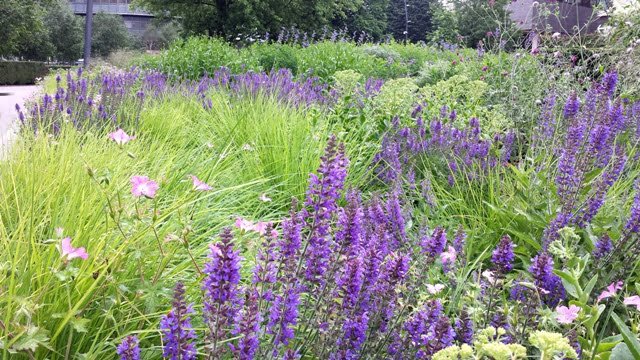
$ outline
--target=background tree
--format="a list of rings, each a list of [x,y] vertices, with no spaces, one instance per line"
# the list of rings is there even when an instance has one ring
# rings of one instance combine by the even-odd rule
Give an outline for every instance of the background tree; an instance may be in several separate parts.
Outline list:
[[[49,33],[49,42],[53,48],[52,57],[59,61],[72,62],[82,57],[83,45],[83,36],[84,32],[83,25],[83,18],[75,15],[69,6],[68,2],[64,0],[55,0],[48,6],[45,21],[45,25]]]
[[[457,28],[466,46],[475,48],[480,40],[487,40],[487,34],[504,34],[499,37],[505,42],[504,46],[512,46],[515,38],[514,34],[518,32],[510,18],[509,14],[505,7],[509,0],[459,0],[454,2]]]
[[[131,46],[133,41],[129,34],[121,16],[113,14],[108,14],[100,12],[93,16],[92,53],[98,56],[106,57],[112,52],[118,49],[126,48]]]
[[[147,28],[142,36],[142,42],[145,49],[152,50],[156,50],[161,49],[167,46],[172,42],[179,37],[179,33],[180,29],[178,24],[172,21],[153,21]]]
[[[387,12],[389,8],[389,0],[364,0],[363,4],[356,11],[352,11],[348,13],[346,18],[342,21],[334,22],[335,26],[339,28],[347,28],[350,33],[357,32],[365,32],[375,40],[378,40],[382,38],[387,34],[388,20]]]
[[[49,37],[44,21],[46,10],[45,5],[51,3],[47,0],[2,0],[0,3],[0,57],[25,57],[37,60],[43,60],[52,54],[52,48],[48,43]]]
[[[395,39],[400,41],[405,39],[414,42],[426,40],[427,33],[432,29],[429,0],[391,0],[388,8],[389,23],[388,31]]]
[[[357,11],[362,5],[363,0],[219,0],[203,1],[181,0],[136,0],[135,5],[142,7],[162,18],[177,19],[181,24],[186,35],[197,34],[231,36],[235,36],[239,33],[256,32],[265,32],[276,33],[283,27],[289,27],[294,26],[304,31],[311,31],[320,29],[325,25],[329,25],[333,20],[346,18],[349,13]]]

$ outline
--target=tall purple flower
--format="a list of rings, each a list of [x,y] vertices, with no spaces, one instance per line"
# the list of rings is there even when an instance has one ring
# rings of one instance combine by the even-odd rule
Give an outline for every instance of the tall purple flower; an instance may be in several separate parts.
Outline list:
[[[613,244],[608,234],[604,233],[596,242],[595,247],[592,253],[595,259],[599,260],[605,257],[611,252],[613,248]]]
[[[256,292],[252,292],[247,297],[244,308],[240,314],[240,319],[238,322],[238,328],[234,333],[241,336],[238,342],[237,348],[234,348],[235,352],[235,357],[242,360],[253,360],[259,348],[259,334],[261,319],[258,301],[259,297]]]
[[[461,343],[471,344],[473,340],[474,330],[474,326],[473,321],[469,315],[466,310],[463,309],[460,314],[459,318],[455,320],[455,329],[456,335],[455,339]]]
[[[184,298],[185,289],[183,284],[179,282],[175,285],[173,300],[172,309],[167,315],[163,316],[160,322],[160,327],[163,337],[163,357],[173,360],[196,360],[197,352],[193,341],[196,339],[196,335],[191,324],[190,316],[193,312],[191,305],[186,304]]]
[[[443,252],[447,242],[446,233],[445,229],[441,227],[436,227],[431,236],[428,235],[424,235],[421,241],[421,247],[423,252],[427,254],[431,258],[435,258]]]
[[[504,274],[512,270],[515,257],[514,250],[515,246],[508,235],[502,236],[502,238],[496,248],[492,254],[492,262],[496,271],[499,273]]]
[[[632,233],[636,233],[640,232],[640,178],[635,183],[635,189],[636,193],[632,204],[629,217],[625,225],[625,230],[628,234]]]
[[[353,255],[362,244],[363,239],[364,213],[361,204],[360,194],[356,191],[349,191],[346,196],[347,200],[347,206],[343,209],[341,209],[338,220],[338,229],[335,234],[335,238],[336,246],[351,255]]]
[[[321,164],[317,171],[318,175],[311,174],[309,187],[306,198],[304,216],[309,229],[309,238],[306,251],[305,276],[308,282],[320,284],[325,281],[324,276],[327,269],[331,252],[330,235],[330,223],[337,209],[337,201],[340,197],[340,192],[343,188],[347,172],[348,161],[345,156],[343,144],[337,145],[336,137],[332,136],[329,140],[324,155],[321,159]]]
[[[116,353],[120,356],[120,360],[140,360],[140,356],[139,341],[137,337],[133,335],[130,335],[123,339],[121,343],[117,348]]]
[[[453,240],[453,246],[457,253],[460,254],[464,254],[465,243],[467,235],[466,234],[462,226],[460,224]]]
[[[553,273],[554,262],[551,256],[546,252],[542,252],[533,258],[529,271],[534,279],[534,284],[540,289],[542,301],[548,306],[553,308],[561,301],[565,299],[566,293],[560,278]]]
[[[601,84],[601,86],[604,92],[610,97],[614,95],[616,88],[618,80],[618,74],[615,72],[607,72],[603,77]]]
[[[230,334],[237,326],[236,321],[239,309],[242,303],[238,286],[240,279],[240,257],[238,251],[234,251],[232,243],[233,237],[230,228],[225,228],[220,236],[220,242],[210,246],[209,260],[205,265],[203,271],[205,275],[202,287],[204,294],[204,316],[205,322],[209,328],[209,343],[211,353],[216,354],[224,353],[225,349],[217,346],[220,340],[230,338]]]
[[[350,316],[346,318],[342,327],[342,336],[337,341],[337,345],[340,349],[335,353],[330,355],[329,359],[342,360],[355,360],[361,358],[359,352],[367,337],[369,317],[367,312],[361,312],[354,316]]]
[[[567,100],[565,104],[563,112],[563,116],[566,118],[570,118],[574,116],[578,113],[580,106],[580,102],[575,92],[573,92]]]
[[[627,158],[622,146],[616,148],[616,154],[615,158],[612,162],[611,166],[604,170],[601,176],[593,186],[594,190],[591,195],[587,200],[582,211],[582,216],[579,220],[577,224],[583,227],[590,223],[602,206],[604,204],[607,192],[611,187],[619,178],[626,164]]]
[[[408,358],[427,359],[440,350],[452,345],[455,337],[455,333],[451,326],[449,319],[442,313],[442,305],[436,300],[432,300],[426,304],[416,313],[404,323],[404,327],[409,343],[407,347],[409,350]]]
[[[287,346],[294,337],[294,331],[298,318],[300,299],[300,286],[294,283],[287,283],[281,294],[276,295],[271,307],[269,314],[269,320],[267,326],[267,333],[274,335],[273,350],[274,354],[278,353],[279,346],[283,345]]]
[[[397,188],[389,194],[387,201],[387,210],[389,222],[389,226],[392,234],[395,240],[393,243],[394,248],[400,246],[406,242],[407,237],[405,229],[405,220],[402,213],[402,209],[399,198],[400,189]]]

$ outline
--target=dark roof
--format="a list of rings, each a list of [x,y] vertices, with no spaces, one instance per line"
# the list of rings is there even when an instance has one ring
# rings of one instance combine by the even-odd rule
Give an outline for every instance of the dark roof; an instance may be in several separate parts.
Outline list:
[[[511,13],[511,18],[520,29],[526,31],[549,32],[558,32],[562,34],[591,33],[607,20],[607,17],[596,12],[589,6],[576,5],[563,2],[548,0],[515,0],[506,6]]]

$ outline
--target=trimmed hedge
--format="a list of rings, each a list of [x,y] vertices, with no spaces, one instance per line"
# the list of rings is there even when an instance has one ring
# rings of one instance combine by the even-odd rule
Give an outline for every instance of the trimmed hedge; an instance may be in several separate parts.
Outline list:
[[[49,71],[45,63],[41,62],[11,61],[0,61],[0,85],[15,85],[34,84],[36,78],[43,78]]]

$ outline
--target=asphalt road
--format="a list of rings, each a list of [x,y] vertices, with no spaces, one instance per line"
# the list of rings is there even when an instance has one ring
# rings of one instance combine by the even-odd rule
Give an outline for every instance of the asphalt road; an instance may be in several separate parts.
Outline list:
[[[15,107],[16,103],[20,105],[23,109],[25,100],[32,96],[40,87],[36,85],[28,85],[24,86],[0,86],[0,147],[3,147],[10,142],[15,129],[17,125],[18,117]]]

